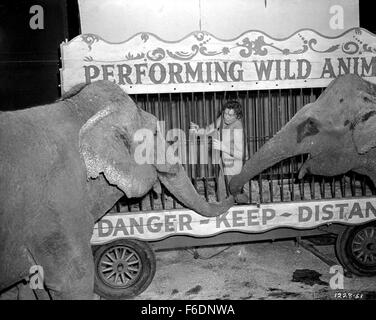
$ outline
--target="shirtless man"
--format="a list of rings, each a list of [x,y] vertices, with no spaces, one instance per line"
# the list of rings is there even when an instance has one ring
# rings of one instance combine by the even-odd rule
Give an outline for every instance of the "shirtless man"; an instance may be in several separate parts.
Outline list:
[[[218,161],[219,163],[220,170],[219,174],[218,189],[219,200],[225,199],[226,195],[225,175],[227,177],[227,181],[229,181],[233,175],[240,173],[243,163],[243,149],[244,145],[243,141],[242,106],[236,101],[232,100],[225,103],[223,107],[221,116],[214,122],[205,128],[201,128],[196,124],[191,121],[190,129],[200,135],[213,136],[213,149],[219,151],[222,161]],[[249,188],[248,183],[244,186],[242,194],[238,195],[236,201],[239,203],[248,203],[248,196]],[[245,159],[249,158],[245,149],[246,155]],[[219,140],[221,136],[223,140]]]

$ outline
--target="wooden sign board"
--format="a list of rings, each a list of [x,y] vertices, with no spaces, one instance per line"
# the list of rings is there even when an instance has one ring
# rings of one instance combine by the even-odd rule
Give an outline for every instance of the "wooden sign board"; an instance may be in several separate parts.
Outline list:
[[[221,40],[206,32],[194,32],[177,42],[165,41],[150,33],[140,33],[121,43],[110,43],[93,34],[83,34],[61,45],[62,61],[61,80],[63,93],[68,91],[76,84],[105,79],[118,83],[128,94],[145,93],[216,91],[272,89],[314,87],[325,87],[337,76],[349,73],[355,73],[372,82],[376,82],[376,36],[364,29],[354,28],[337,37],[326,37],[312,30],[301,30],[284,39],[275,39],[260,31],[249,31],[232,40]]]
[[[101,244],[121,238],[132,238],[149,241],[161,240],[170,236],[183,235],[198,237],[207,237],[230,231],[237,231],[249,233],[255,233],[264,232],[275,228],[288,227],[299,229],[310,229],[324,224],[339,223],[350,225],[360,224],[376,219],[376,198],[353,198],[349,199],[311,201],[303,202],[281,203],[239,206],[235,206],[220,216],[209,218],[201,216],[193,211],[186,209],[129,213],[109,214],[104,217],[95,225],[91,244]]]

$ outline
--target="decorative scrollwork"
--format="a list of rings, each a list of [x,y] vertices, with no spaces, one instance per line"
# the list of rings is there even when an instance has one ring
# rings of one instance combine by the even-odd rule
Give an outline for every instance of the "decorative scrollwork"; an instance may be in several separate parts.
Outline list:
[[[92,44],[99,41],[99,37],[97,35],[93,34],[85,34],[81,35],[82,40],[88,45],[89,50],[90,52],[92,48]]]
[[[168,55],[172,58],[179,60],[189,60],[193,58],[199,51],[199,46],[197,45],[193,45],[191,48],[192,52],[178,51],[174,52],[167,50],[166,51]]]
[[[146,33],[142,33],[141,35],[141,39],[145,42],[144,43],[148,41],[149,37],[150,36]]]
[[[359,50],[359,46],[356,42],[350,41],[342,45],[342,51],[347,54],[354,54],[358,52]]]
[[[153,50],[148,51],[146,55],[148,59],[152,60],[153,61],[160,61],[165,58],[166,54],[164,49],[159,47]]]
[[[325,50],[317,50],[312,46],[317,44],[317,39],[313,38],[308,41],[308,45],[311,50],[315,52],[322,53],[329,53],[334,51],[338,49],[340,45],[338,44],[332,46]]]
[[[145,54],[143,53],[137,53],[136,55],[132,54],[129,52],[125,55],[125,59],[128,60],[138,60],[144,58]]]
[[[273,39],[262,33],[250,32],[236,39],[230,40],[220,40],[205,31],[198,31],[191,34],[189,38],[181,42],[180,46],[176,46],[168,42],[164,42],[158,39],[157,44],[154,48],[149,46],[140,46],[138,54],[127,49],[121,59],[130,60],[148,59],[151,61],[160,61],[168,57],[173,59],[185,61],[193,59],[198,54],[205,56],[232,55],[231,59],[236,59],[237,56],[241,58],[247,58],[251,56],[266,56],[269,54],[275,54],[276,51],[286,56],[303,54],[309,51],[317,53],[332,53],[338,50],[346,54],[350,55],[366,53],[376,53],[376,45],[365,42],[369,39],[361,37],[362,33],[362,29],[354,29],[351,34],[352,40],[347,37],[345,41],[340,38],[329,41],[311,32],[301,31],[296,33],[291,41]],[[94,43],[98,42],[99,40],[103,41],[99,36],[92,34],[82,34],[81,38],[91,51]],[[145,43],[156,37],[150,33],[144,32],[137,35],[137,47],[141,41]],[[92,55],[88,54],[83,58],[85,62],[96,61]]]

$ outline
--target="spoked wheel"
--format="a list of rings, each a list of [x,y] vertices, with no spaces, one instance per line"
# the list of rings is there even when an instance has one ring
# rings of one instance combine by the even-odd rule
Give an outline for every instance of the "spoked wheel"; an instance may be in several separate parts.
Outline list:
[[[347,270],[356,275],[361,276],[376,276],[376,223],[374,220],[373,222],[359,226],[351,227],[346,228],[338,237],[336,243],[336,253],[339,261]]]
[[[154,253],[148,244],[144,242],[135,240],[118,240],[102,246],[94,250],[95,276],[95,292],[99,295],[107,299],[122,299],[134,297],[144,291],[150,284],[155,274],[156,266],[155,257]]]

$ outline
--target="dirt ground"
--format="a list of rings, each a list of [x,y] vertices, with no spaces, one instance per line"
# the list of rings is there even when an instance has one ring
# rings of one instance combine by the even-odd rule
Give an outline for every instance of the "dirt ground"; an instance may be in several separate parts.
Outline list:
[[[162,300],[172,300],[177,299],[192,300],[197,299],[226,300],[241,299],[245,300],[264,299],[295,299],[299,300],[326,299],[335,299],[335,293],[362,293],[362,299],[376,299],[376,277],[368,278],[354,276],[350,278],[344,277],[344,290],[331,290],[330,285],[330,279],[334,274],[330,274],[330,267],[320,259],[293,241],[287,241],[267,242],[226,246],[198,248],[196,254],[197,259],[194,258],[192,250],[180,250],[156,252],[157,262],[157,269],[154,279],[148,288],[134,299],[141,300],[151,299]],[[332,260],[336,261],[333,245],[321,245],[316,248],[328,255]],[[302,273],[308,274],[306,281],[298,282],[292,281],[294,277]]]

